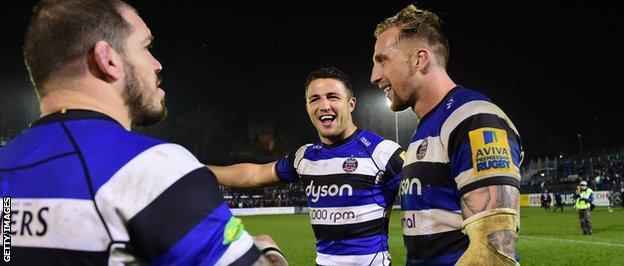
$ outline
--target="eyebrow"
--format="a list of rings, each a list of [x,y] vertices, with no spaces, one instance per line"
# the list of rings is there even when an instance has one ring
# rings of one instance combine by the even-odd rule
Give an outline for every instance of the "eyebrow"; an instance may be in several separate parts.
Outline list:
[[[329,92],[325,94],[327,97],[332,96],[336,96],[340,97],[341,95],[340,93],[336,92]],[[321,97],[321,95],[317,94],[313,94],[306,98],[309,99],[311,99],[315,97]]]
[[[383,59],[387,59],[388,57],[386,55],[380,54],[376,54],[373,59],[374,59],[375,62],[379,62]]]

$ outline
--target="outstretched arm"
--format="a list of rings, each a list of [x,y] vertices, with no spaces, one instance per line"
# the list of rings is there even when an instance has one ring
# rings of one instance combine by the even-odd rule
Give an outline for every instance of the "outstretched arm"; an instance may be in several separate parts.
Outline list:
[[[252,188],[265,186],[279,182],[274,167],[276,162],[270,162],[272,163],[262,164],[243,163],[227,166],[218,166],[210,165],[206,166],[215,174],[217,180],[221,185],[240,188]]]

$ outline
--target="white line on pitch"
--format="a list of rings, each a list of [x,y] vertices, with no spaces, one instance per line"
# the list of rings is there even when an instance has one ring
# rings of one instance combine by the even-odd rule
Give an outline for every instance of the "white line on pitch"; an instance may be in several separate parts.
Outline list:
[[[592,244],[604,245],[607,246],[624,247],[624,244],[611,243],[605,242],[593,241],[573,240],[569,239],[551,238],[542,237],[530,236],[522,235],[521,234],[520,239],[525,238],[534,239],[547,240],[554,241],[569,242],[573,243]]]

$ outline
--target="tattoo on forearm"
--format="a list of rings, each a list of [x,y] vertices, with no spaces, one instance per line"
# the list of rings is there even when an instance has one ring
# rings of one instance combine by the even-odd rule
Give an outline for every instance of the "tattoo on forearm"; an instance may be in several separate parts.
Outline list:
[[[467,218],[483,211],[499,208],[511,208],[517,210],[519,209],[519,192],[517,188],[507,185],[494,185],[473,190],[465,194],[461,199],[463,218]],[[514,259],[517,234],[515,231],[505,229],[490,233],[487,237],[490,244],[497,249],[500,253],[508,256]]]
[[[462,211],[464,218],[467,218],[473,215],[486,210],[498,208],[509,208],[518,209],[519,203],[519,192],[517,188],[506,185],[496,185],[476,189],[465,194],[461,199]]]
[[[468,193],[462,197],[462,212],[464,213],[464,217],[466,218],[475,214],[482,211],[486,210],[487,206],[491,199],[491,196],[489,191],[489,187],[484,187],[472,191]],[[472,197],[477,197],[482,200],[477,201],[472,199],[467,195],[472,195]],[[470,215],[466,215],[467,212]]]
[[[496,248],[499,252],[508,256],[511,258],[515,258],[515,245],[517,237],[516,233],[509,230],[503,230],[501,231],[493,232],[487,236],[490,244]]]

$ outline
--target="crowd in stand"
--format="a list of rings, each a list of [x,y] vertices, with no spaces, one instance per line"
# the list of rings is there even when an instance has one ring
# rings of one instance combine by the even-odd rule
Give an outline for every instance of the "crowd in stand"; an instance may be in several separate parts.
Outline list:
[[[290,184],[284,184],[277,186],[253,189],[239,189],[220,186],[221,190],[227,203],[230,208],[243,208],[266,207],[282,207],[307,206],[305,190],[301,183],[294,183]]]
[[[540,193],[547,189],[554,192],[568,192],[573,190],[578,182],[582,180],[588,182],[589,187],[595,190],[604,190],[620,192],[624,186],[624,156],[603,156],[597,159],[593,158],[580,160],[576,159],[568,160],[558,164],[542,164],[543,167],[536,167],[533,169],[525,169],[525,173],[529,171],[529,175],[523,175],[522,186],[522,193]]]

